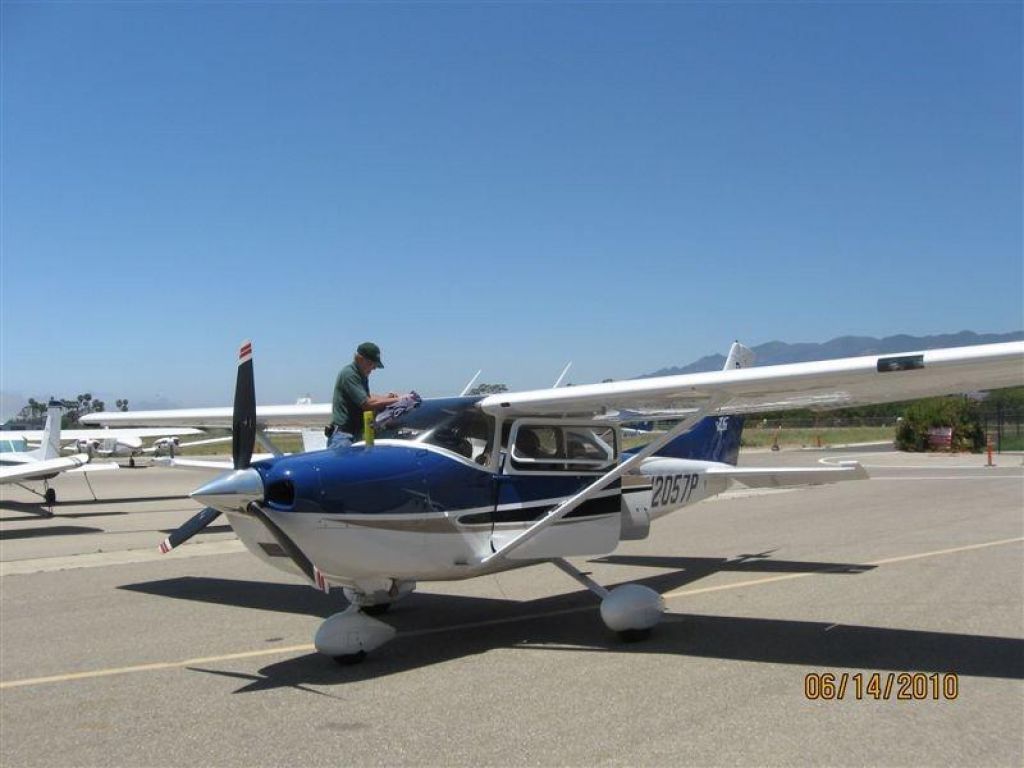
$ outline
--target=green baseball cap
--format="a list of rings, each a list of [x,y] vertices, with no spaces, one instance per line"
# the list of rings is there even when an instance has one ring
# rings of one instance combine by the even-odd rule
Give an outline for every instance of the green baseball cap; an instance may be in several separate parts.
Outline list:
[[[385,367],[380,358],[380,348],[374,342],[364,342],[358,346],[356,352],[361,356],[371,361],[381,368]]]

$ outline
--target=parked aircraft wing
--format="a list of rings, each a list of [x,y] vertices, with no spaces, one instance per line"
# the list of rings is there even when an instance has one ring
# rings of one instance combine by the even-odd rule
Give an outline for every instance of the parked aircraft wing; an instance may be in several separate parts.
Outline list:
[[[81,423],[115,426],[155,426],[175,424],[196,427],[212,427],[231,428],[233,407],[212,407],[208,408],[180,409],[151,411],[105,412],[89,414],[80,419]],[[326,425],[331,419],[332,407],[330,403],[313,404],[269,405],[256,407],[256,428],[261,429],[269,426],[282,427],[309,427]]]
[[[61,431],[60,438],[62,442],[81,440],[97,440],[130,438],[154,438],[187,435],[198,435],[204,433],[199,429],[188,427],[181,428],[125,429],[107,429],[103,428],[85,429],[69,429]],[[28,431],[18,431],[4,432],[3,437],[14,439],[23,438],[26,442],[37,444],[41,442],[43,434],[43,430],[30,430]]]
[[[829,409],[855,405],[916,399],[921,397],[1024,385],[1024,342],[1007,343],[748,368],[511,393],[492,394],[481,401],[481,408],[491,414],[508,417],[535,415],[603,415],[612,410],[705,407],[714,400],[710,414],[736,414],[804,408]]]
[[[223,471],[233,469],[233,462],[229,460],[203,459],[196,459],[173,457],[158,457],[153,460],[153,465],[183,469],[197,469]],[[261,453],[252,455],[252,462],[265,460],[274,457],[269,453]]]
[[[26,463],[16,466],[0,467],[0,483],[4,483],[48,477],[73,469],[81,467],[89,462],[88,454],[81,453],[72,456],[55,458]]]
[[[90,461],[87,465],[67,470],[67,474],[86,473],[92,473],[100,471],[108,471],[120,469],[120,465],[114,462],[100,462]]]

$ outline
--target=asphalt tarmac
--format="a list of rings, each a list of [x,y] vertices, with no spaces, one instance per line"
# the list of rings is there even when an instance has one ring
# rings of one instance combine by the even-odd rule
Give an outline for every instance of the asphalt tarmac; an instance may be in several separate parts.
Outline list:
[[[670,613],[647,641],[625,644],[601,625],[595,598],[555,568],[545,564],[466,582],[426,583],[384,617],[400,634],[357,666],[341,667],[312,650],[312,637],[321,619],[345,606],[337,590],[327,596],[256,561],[219,522],[168,557],[155,552],[165,534],[199,509],[185,494],[211,475],[152,467],[96,474],[94,502],[81,476],[59,477],[53,518],[28,492],[8,485],[0,490],[0,758],[1,766],[350,765],[1007,765],[1024,765],[1024,468],[1020,454],[999,456],[993,469],[979,456],[926,456],[853,448],[844,451],[745,453],[740,464],[797,466],[857,457],[869,468],[871,480],[792,491],[735,491],[657,522],[648,540],[624,544],[611,556],[573,560],[606,587],[635,580],[664,593]]]

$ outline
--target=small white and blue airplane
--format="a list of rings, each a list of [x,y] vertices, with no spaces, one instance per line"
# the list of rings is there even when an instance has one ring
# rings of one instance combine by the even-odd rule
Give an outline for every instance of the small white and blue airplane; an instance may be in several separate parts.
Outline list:
[[[87,472],[117,469],[119,465],[111,463],[90,464],[91,455],[83,452],[70,456],[61,456],[61,419],[63,408],[59,402],[51,401],[48,406],[44,429],[39,435],[41,446],[33,450],[17,450],[27,444],[23,433],[0,433],[7,446],[16,450],[0,452],[0,484],[10,483],[43,497],[49,506],[56,502],[56,491],[49,486],[49,480],[64,472],[83,473],[91,492],[92,488],[88,480]],[[23,483],[30,480],[43,481],[45,491],[41,494]]]
[[[303,577],[322,591],[341,586],[349,607],[323,621],[315,635],[315,648],[341,662],[356,661],[394,636],[395,629],[373,617],[413,590],[417,581],[460,580],[539,563],[551,563],[598,595],[604,624],[627,639],[645,636],[665,611],[662,596],[647,587],[630,583],[607,590],[569,563],[566,557],[610,554],[622,541],[648,538],[654,520],[725,491],[731,483],[765,487],[827,483],[867,477],[860,464],[807,468],[738,468],[736,463],[744,414],[799,408],[832,408],[1012,386],[1024,383],[1024,342],[750,368],[752,352],[736,343],[723,371],[491,395],[429,399],[347,450],[323,450],[251,462],[254,443],[267,427],[308,426],[329,419],[330,403],[256,407],[251,343],[240,347],[233,409],[218,408],[89,415],[88,420],[107,424],[232,426],[233,469],[190,494],[205,507],[160,544],[165,552],[185,542],[223,513],[249,551],[268,564]],[[621,422],[638,414],[672,413],[681,421],[640,448],[622,449]]]

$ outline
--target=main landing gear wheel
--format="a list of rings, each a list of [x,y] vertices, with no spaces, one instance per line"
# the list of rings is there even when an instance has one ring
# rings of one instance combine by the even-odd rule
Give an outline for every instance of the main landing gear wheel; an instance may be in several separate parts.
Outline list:
[[[647,639],[653,629],[660,621],[665,610],[664,600],[658,592],[646,586],[635,584],[623,584],[609,591],[570,564],[564,559],[560,558],[552,561],[554,565],[581,583],[601,598],[600,611],[602,620],[609,629],[617,633],[624,642],[635,642]]]
[[[52,505],[56,502],[56,491],[52,488],[47,488],[44,494],[44,498],[47,504]]]
[[[362,650],[354,654],[332,656],[332,658],[336,664],[343,666],[351,666],[363,662],[367,656],[366,652]]]
[[[603,622],[625,642],[636,642],[648,638],[655,624],[659,623],[664,612],[664,600],[660,594],[646,586],[635,584],[625,584],[611,590],[601,603],[600,611]]]
[[[632,643],[645,641],[651,636],[652,628],[646,628],[648,629],[634,630],[625,630],[618,633],[619,638],[626,643]]]
[[[130,468],[135,468],[136,465],[134,457],[130,457],[128,463]]]

